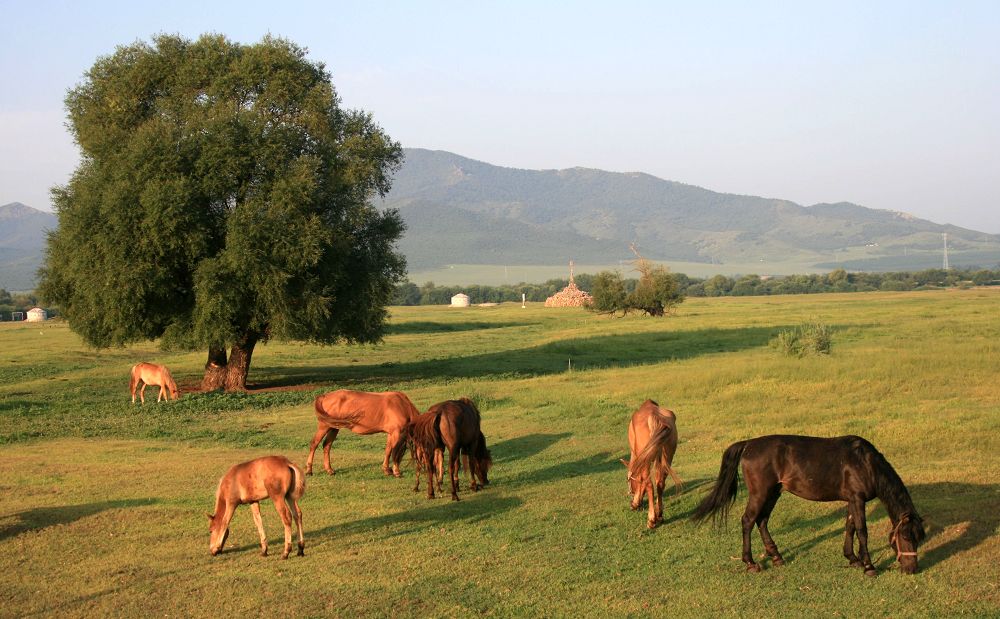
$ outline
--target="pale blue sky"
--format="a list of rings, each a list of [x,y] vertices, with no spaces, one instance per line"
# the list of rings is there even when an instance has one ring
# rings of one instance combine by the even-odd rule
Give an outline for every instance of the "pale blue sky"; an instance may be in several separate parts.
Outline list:
[[[163,2],[147,7],[138,2],[60,2],[0,0],[0,204],[17,201],[48,210],[48,187],[66,180],[78,156],[63,126],[62,97],[100,54],[160,31],[193,37],[212,30],[249,43],[270,32],[309,48],[311,58],[326,63],[346,106],[365,108],[404,146],[443,149],[492,163],[525,168],[593,167],[621,171],[639,171],[720,191],[786,198],[805,204],[845,200],[1000,234],[1000,2],[835,2],[826,7],[800,2],[720,3],[708,8],[697,3],[459,2],[450,3],[356,2]]]

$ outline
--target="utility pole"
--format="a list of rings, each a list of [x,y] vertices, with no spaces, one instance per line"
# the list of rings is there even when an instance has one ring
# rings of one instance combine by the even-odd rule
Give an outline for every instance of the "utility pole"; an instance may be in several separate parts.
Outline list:
[[[947,233],[942,233],[943,241],[943,270],[949,270],[948,246],[947,243]]]

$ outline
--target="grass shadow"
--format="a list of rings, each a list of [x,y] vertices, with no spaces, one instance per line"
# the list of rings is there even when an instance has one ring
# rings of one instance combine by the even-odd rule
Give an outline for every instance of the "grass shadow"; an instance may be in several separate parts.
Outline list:
[[[16,523],[0,528],[0,541],[31,531],[35,531],[53,526],[69,524],[107,510],[131,507],[138,507],[152,505],[158,503],[158,499],[151,498],[129,499],[55,507],[34,508],[13,514]]]

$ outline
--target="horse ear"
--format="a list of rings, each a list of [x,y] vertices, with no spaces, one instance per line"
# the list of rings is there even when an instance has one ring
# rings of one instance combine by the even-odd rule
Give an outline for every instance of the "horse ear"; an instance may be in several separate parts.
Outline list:
[[[630,466],[629,462],[624,459],[620,459],[620,461],[625,467],[629,467]]]
[[[214,514],[206,513],[207,518],[210,520],[214,520]]]

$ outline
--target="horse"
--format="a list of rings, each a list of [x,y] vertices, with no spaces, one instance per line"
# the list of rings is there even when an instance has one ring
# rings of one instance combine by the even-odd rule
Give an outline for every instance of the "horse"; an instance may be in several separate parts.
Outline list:
[[[437,427],[439,416],[436,411],[429,411],[419,415],[410,421],[406,429],[407,438],[411,451],[411,457],[415,466],[415,484],[413,491],[418,493],[421,473],[426,470],[428,478],[427,498],[435,498],[434,487],[436,482],[438,492],[443,492],[442,486],[443,476],[443,451],[444,445]]]
[[[692,518],[697,521],[720,512],[724,518],[735,499],[738,488],[738,467],[742,469],[749,496],[742,520],[743,549],[742,559],[750,572],[759,572],[762,567],[753,560],[750,534],[756,523],[768,556],[776,567],[785,563],[767,528],[769,517],[783,489],[810,501],[847,501],[847,514],[843,553],[852,567],[862,567],[866,576],[874,576],[876,571],[869,555],[865,503],[877,497],[885,506],[891,521],[890,545],[894,550],[902,572],[913,575],[918,569],[916,548],[925,538],[923,523],[902,480],[882,454],[869,441],[857,436],[826,438],[791,435],[770,435],[731,444],[724,452],[717,481],[711,491],[698,506]],[[857,535],[859,556],[855,554],[853,539]]]
[[[136,391],[140,383],[143,383],[139,392],[141,404],[144,404],[144,391],[147,385],[155,385],[160,387],[157,401],[172,399],[176,400],[179,396],[178,388],[168,369],[164,366],[145,362],[136,363],[131,369],[130,388],[133,405],[136,399]]]
[[[663,505],[662,498],[667,473],[673,479],[676,491],[680,492],[682,481],[672,467],[672,461],[676,450],[678,438],[676,427],[676,418],[674,412],[661,407],[654,400],[646,400],[632,415],[628,428],[628,438],[630,449],[630,460],[620,460],[627,468],[631,510],[639,510],[644,492],[648,497],[648,510],[647,527],[652,530],[662,520]],[[655,492],[649,469],[656,464]]]
[[[330,448],[340,429],[347,428],[357,434],[366,435],[384,432],[388,434],[382,468],[384,475],[401,476],[399,467],[406,445],[404,432],[406,425],[420,413],[406,395],[396,391],[375,393],[346,390],[337,390],[317,397],[313,403],[318,423],[317,430],[311,442],[306,465],[306,474],[311,476],[315,451],[319,443],[323,442],[324,468],[331,476],[335,473],[330,464]],[[390,460],[392,468],[390,473]]]
[[[235,465],[221,478],[217,489],[215,510],[213,514],[208,514],[210,535],[209,551],[213,557],[221,552],[229,534],[229,524],[238,505],[249,503],[255,524],[260,537],[261,556],[268,556],[268,547],[258,501],[270,497],[284,525],[285,541],[282,559],[287,559],[292,547],[291,514],[287,501],[290,501],[295,513],[295,519],[298,535],[298,556],[304,556],[304,546],[302,512],[298,504],[305,491],[305,479],[301,470],[287,458],[282,456],[268,456]]]
[[[452,500],[458,501],[458,481],[459,455],[464,460],[470,477],[470,489],[476,493],[479,488],[489,484],[488,471],[492,465],[492,459],[481,429],[481,415],[474,402],[464,397],[457,400],[450,400],[436,404],[429,409],[427,414],[434,413],[436,417],[434,424],[438,444],[446,446],[449,451],[449,473],[452,490]],[[430,443],[426,442],[423,446],[425,456],[432,452]]]

